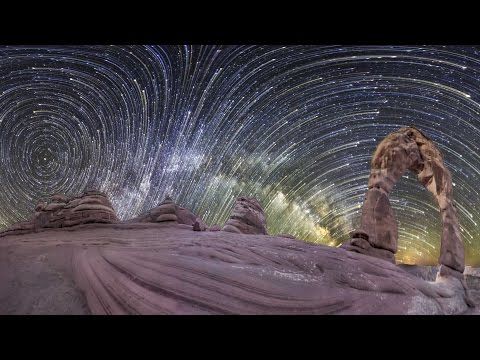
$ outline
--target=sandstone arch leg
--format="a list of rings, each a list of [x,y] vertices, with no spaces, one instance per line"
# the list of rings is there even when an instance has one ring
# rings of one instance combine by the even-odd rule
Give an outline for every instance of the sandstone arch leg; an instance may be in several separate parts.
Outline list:
[[[371,171],[368,184],[368,189],[362,211],[361,224],[360,229],[352,234],[352,239],[342,246],[349,250],[386,259],[395,262],[394,255],[397,251],[398,233],[394,211],[391,207],[388,197],[395,184],[408,169],[416,173],[420,182],[433,194],[440,208],[442,223],[442,235],[439,262],[442,266],[440,272],[449,275],[453,272],[461,275],[464,270],[464,247],[461,238],[456,209],[453,200],[451,175],[444,165],[443,157],[432,141],[418,130],[412,127],[406,127],[390,134],[378,145],[371,162]]]
[[[439,262],[441,265],[457,271],[463,274],[464,268],[464,247],[460,231],[456,208],[453,201],[451,173],[438,159],[434,159],[426,163],[422,172],[417,175],[419,179],[434,196],[439,206],[441,215],[442,225],[441,245]]]

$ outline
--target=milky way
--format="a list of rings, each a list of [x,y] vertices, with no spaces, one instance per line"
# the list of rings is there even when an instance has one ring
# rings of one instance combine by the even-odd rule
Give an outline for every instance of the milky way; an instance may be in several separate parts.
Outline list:
[[[128,219],[153,207],[170,194],[177,202],[198,214],[209,224],[224,224],[237,195],[256,196],[266,209],[269,233],[291,233],[303,239],[336,246],[357,226],[367,185],[371,155],[383,137],[403,126],[414,125],[427,134],[444,154],[446,165],[453,174],[454,193],[466,249],[467,264],[480,265],[480,192],[478,188],[480,177],[480,48],[448,46],[171,46],[54,46],[50,47],[0,47],[0,227],[29,218],[37,201],[54,193],[77,194],[86,189],[97,188],[108,193],[120,218]],[[411,174],[406,174],[393,190],[391,199],[399,224],[399,260],[412,263],[436,263],[439,253],[440,225],[439,212],[432,197]]]

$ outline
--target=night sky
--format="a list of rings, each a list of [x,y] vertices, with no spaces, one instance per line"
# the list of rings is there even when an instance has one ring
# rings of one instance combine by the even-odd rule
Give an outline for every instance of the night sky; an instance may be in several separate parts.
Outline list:
[[[168,195],[203,218],[208,225],[223,224],[228,217],[235,198],[240,195],[256,196],[265,208],[269,234],[288,233],[306,240],[336,246],[348,238],[348,234],[359,225],[361,207],[367,188],[370,160],[376,146],[387,134],[404,126],[414,125],[431,138],[442,152],[453,177],[455,198],[465,247],[467,264],[480,266],[480,150],[480,47],[437,46],[94,46],[0,47],[0,228],[28,219],[38,201],[54,193],[75,195],[93,187],[108,193],[120,219],[131,218],[155,206]],[[413,174],[406,174],[395,187],[390,198],[399,223],[399,251],[396,259],[408,263],[435,264],[439,255],[440,235],[440,215],[432,195],[419,184]]]

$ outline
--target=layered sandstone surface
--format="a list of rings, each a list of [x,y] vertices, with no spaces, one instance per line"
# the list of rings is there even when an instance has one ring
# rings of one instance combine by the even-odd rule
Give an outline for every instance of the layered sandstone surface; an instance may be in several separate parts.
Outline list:
[[[438,276],[435,282],[426,281],[385,260],[337,248],[311,244],[291,238],[217,231],[193,231],[192,226],[173,222],[144,223],[87,224],[20,235],[6,235],[0,241],[0,313],[5,314],[454,314],[477,313],[478,307],[468,307],[461,282],[453,276]]]
[[[17,223],[0,233],[0,237],[10,234],[22,234],[41,231],[51,228],[65,228],[88,223],[114,223],[119,221],[112,206],[106,194],[102,192],[93,190],[89,190],[78,196],[73,197],[69,197],[59,194],[54,195],[45,202],[41,202],[36,205],[34,214],[30,220]]]

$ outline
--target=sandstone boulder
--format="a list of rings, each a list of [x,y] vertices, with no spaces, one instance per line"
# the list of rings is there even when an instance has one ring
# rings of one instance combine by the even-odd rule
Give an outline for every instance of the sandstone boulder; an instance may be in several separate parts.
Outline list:
[[[174,202],[171,197],[168,196],[163,202],[156,207],[148,211],[147,213],[137,217],[128,221],[130,223],[141,222],[145,222],[149,223],[154,222],[175,222],[179,224],[185,224],[193,227],[197,221],[199,230],[195,231],[205,231],[207,227],[203,220],[188,209],[181,207]]]
[[[386,249],[374,247],[370,242],[366,240],[368,238],[367,234],[360,231],[357,231],[352,237],[349,243],[342,244],[341,248],[366,255],[372,256],[384,259],[390,262],[395,263],[394,253]]]
[[[43,207],[36,206],[39,211],[37,211],[33,220],[35,228],[56,228],[67,227],[89,223],[111,223],[119,221],[106,194],[98,191],[86,191],[80,196],[69,198],[63,195],[56,195],[52,196],[51,201]]]
[[[15,224],[0,234],[2,236],[13,234],[23,234],[49,228],[61,228],[90,223],[113,223],[119,221],[112,206],[106,194],[98,191],[89,190],[83,193],[82,195],[74,197],[69,197],[59,194],[54,195],[46,202],[41,202],[36,205],[34,214],[31,220]]]
[[[206,230],[211,231],[220,231],[223,229],[218,225],[213,225],[207,228],[209,229]]]
[[[176,214],[176,205],[170,197],[168,197],[156,208],[150,213],[155,217],[155,222],[163,222],[172,221],[177,222],[178,218]]]
[[[178,206],[177,205],[176,212],[178,219],[178,223],[183,224],[190,225],[194,228],[196,223],[198,223],[197,227],[201,230],[197,230],[193,229],[196,231],[205,231],[207,227],[207,226],[203,221],[203,220],[188,209]]]
[[[223,227],[223,231],[245,234],[258,234],[267,235],[265,215],[259,202],[255,198],[239,197],[236,201],[230,218]]]
[[[196,231],[206,231],[207,227],[206,226],[201,219],[197,219],[194,223],[193,226],[193,230]]]

